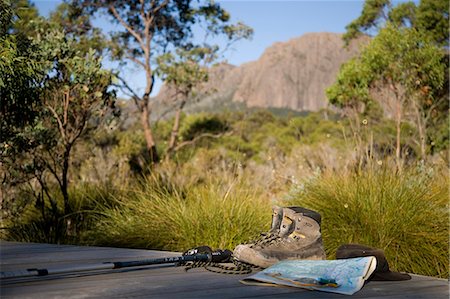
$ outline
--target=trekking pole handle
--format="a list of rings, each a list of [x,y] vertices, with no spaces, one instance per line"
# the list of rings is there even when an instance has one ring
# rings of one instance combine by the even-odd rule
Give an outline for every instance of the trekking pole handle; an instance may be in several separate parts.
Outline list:
[[[210,262],[219,263],[224,263],[229,262],[231,261],[232,253],[231,251],[226,249],[227,250],[218,250],[211,253]]]

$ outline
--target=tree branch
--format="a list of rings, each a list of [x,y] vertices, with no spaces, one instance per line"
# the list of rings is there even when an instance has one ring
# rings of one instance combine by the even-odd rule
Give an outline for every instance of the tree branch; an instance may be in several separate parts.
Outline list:
[[[56,118],[58,125],[60,133],[64,140],[66,139],[66,135],[65,133],[63,124],[60,119],[59,116],[54,109],[50,105],[46,105],[46,106],[52,113],[55,118]]]
[[[152,1],[152,8],[151,10],[152,14],[150,18],[149,17],[149,22],[150,24],[153,23],[154,19],[156,14],[169,3],[169,0],[164,0],[159,6],[155,7],[154,8],[155,1]]]
[[[112,12],[114,16],[129,33],[138,41],[143,51],[144,50],[145,52],[145,47],[141,36],[122,19],[113,5],[109,5],[109,10]]]
[[[64,106],[63,104],[64,120],[63,125],[65,128],[68,122],[68,111],[70,99],[70,96],[69,91],[65,91],[63,95]]]
[[[446,97],[442,97],[433,104],[426,110],[428,110],[425,117],[425,118],[426,123],[431,116],[432,111],[442,103],[447,100]]]
[[[57,173],[56,166],[56,161],[53,159],[52,158],[54,165],[55,163],[55,168],[54,168],[45,160],[43,160],[43,162],[47,167],[47,168],[56,180],[57,181],[59,186],[61,187],[62,185],[62,183]],[[54,156],[47,150],[48,154],[52,157]]]
[[[135,63],[141,66],[145,69],[146,69],[146,65],[141,61],[131,55],[127,54],[126,53],[125,58],[130,60]]]
[[[140,0],[141,6],[140,13],[143,20],[146,20],[145,11],[145,0]]]
[[[131,96],[131,97],[135,103],[135,104],[139,109],[139,102],[140,98],[137,94],[126,81],[125,79],[120,76],[117,75],[117,77],[122,83],[122,85],[118,87],[122,88],[120,89],[125,89],[129,91]]]

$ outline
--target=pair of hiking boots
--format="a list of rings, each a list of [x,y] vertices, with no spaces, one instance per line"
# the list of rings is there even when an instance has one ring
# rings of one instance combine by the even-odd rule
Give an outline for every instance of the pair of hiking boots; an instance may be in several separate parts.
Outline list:
[[[323,246],[320,224],[321,224],[321,218],[320,214],[314,211],[300,207],[289,207],[283,208],[277,206],[273,207],[272,223],[270,231],[261,235],[259,239],[248,244],[238,245],[235,249],[233,253],[234,258],[239,261],[264,268],[266,268],[282,260],[291,259],[325,260],[326,256]]]

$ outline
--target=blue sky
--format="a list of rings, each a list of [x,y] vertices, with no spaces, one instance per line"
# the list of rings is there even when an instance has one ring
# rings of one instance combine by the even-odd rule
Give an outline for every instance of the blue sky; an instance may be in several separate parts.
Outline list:
[[[238,42],[225,54],[225,58],[229,63],[237,65],[258,59],[267,47],[276,42],[282,42],[302,35],[309,32],[332,32],[341,33],[345,32],[345,26],[360,15],[364,1],[360,0],[337,1],[333,0],[323,1],[319,0],[315,1],[281,1],[223,0],[218,2],[231,14],[233,21],[241,21],[254,28],[254,35],[252,40]],[[124,75],[136,89],[142,90],[144,79],[143,73],[133,69],[126,69]],[[46,16],[62,2],[58,0],[33,0],[42,15]],[[106,20],[96,20],[97,25],[109,29]],[[153,95],[159,91],[160,82],[155,87]]]

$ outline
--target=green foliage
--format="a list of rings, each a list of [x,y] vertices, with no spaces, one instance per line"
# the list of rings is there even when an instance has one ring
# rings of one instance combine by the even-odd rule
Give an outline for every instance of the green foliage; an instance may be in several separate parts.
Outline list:
[[[224,132],[228,129],[228,125],[224,119],[217,115],[210,115],[203,113],[193,115],[189,115],[185,118],[181,127],[180,128],[180,136],[181,140],[191,140],[200,135],[204,133],[218,134]]]
[[[121,175],[121,177],[126,177],[129,175],[135,175],[143,173],[147,171],[147,166],[150,158],[146,149],[144,136],[140,130],[134,130],[131,132],[129,131],[116,133],[118,142],[116,146],[113,147],[110,153],[116,160],[118,169],[116,169]]]
[[[189,44],[192,40],[191,27],[196,23],[203,23],[208,33],[215,35],[225,33],[230,40],[234,40],[251,35],[252,31],[249,27],[241,23],[235,25],[230,22],[230,15],[217,3],[206,1],[194,4],[193,1],[158,1],[151,3],[136,1],[127,1],[119,0],[108,2],[101,2],[90,0],[78,0],[72,2],[74,6],[82,10],[87,15],[92,15],[100,10],[106,12],[113,22],[121,25],[126,24],[126,28],[113,34],[110,46],[115,56],[119,58],[120,56],[139,58],[147,55],[139,43],[148,38],[147,34],[152,33],[151,38],[154,42],[152,46],[156,53],[162,54],[169,45],[177,46]],[[148,17],[142,17],[141,11],[146,13]],[[145,29],[147,24],[149,28]]]
[[[385,15],[385,10],[391,5],[389,0],[366,0],[364,4],[363,9],[360,16],[356,19],[346,26],[346,32],[343,37],[344,41],[347,43],[358,36],[363,32],[370,31],[373,27],[377,27],[382,20],[380,21]]]
[[[208,72],[205,66],[201,66],[201,61],[213,59],[210,55],[214,55],[209,48],[194,48],[189,50],[178,49],[176,52],[176,57],[171,53],[167,53],[158,57],[157,60],[158,67],[156,70],[156,74],[170,87],[175,89],[175,99],[181,96],[183,100],[185,100],[194,93],[196,88],[198,88],[200,84],[206,82],[208,79]]]
[[[28,0],[17,0],[13,1],[7,0],[1,0],[8,6],[9,4],[13,12],[12,17],[12,29],[8,33],[13,33],[23,34],[27,36],[32,35],[36,25],[41,19],[38,14],[38,11],[32,3]]]
[[[103,217],[99,217],[96,227],[91,233],[90,238],[94,244],[124,247],[147,248],[182,251],[202,244],[206,244],[214,248],[227,248],[231,249],[236,245],[258,235],[262,231],[268,229],[267,220],[270,216],[270,205],[260,193],[237,181],[228,183],[218,180],[213,180],[199,186],[194,186],[188,189],[181,190],[175,186],[168,187],[154,180],[146,181],[142,190],[130,191],[127,196],[118,199],[119,205],[115,208],[102,211]]]
[[[67,179],[72,148],[89,129],[97,126],[104,117],[109,108],[114,108],[115,92],[109,89],[112,77],[110,71],[101,69],[101,59],[92,48],[86,54],[78,46],[78,42],[56,28],[54,30],[50,24],[50,29],[40,29],[34,41],[40,48],[39,57],[50,75],[41,83],[42,87],[40,98],[45,108],[42,118],[44,127],[54,132],[55,145],[43,151],[35,153],[37,159],[43,163],[60,186],[65,202],[65,213],[70,212],[67,190],[68,179]]]
[[[359,103],[366,103],[369,98],[369,90],[375,81],[389,82],[402,85],[410,97],[426,86],[429,91],[436,93],[442,89],[444,80],[444,66],[440,49],[433,45],[423,32],[412,29],[398,29],[388,24],[361,53],[361,58],[353,59],[343,65],[335,83],[326,91],[331,104],[342,108],[348,105],[353,107]]]
[[[34,176],[36,172],[41,172],[44,166],[33,161],[33,154],[41,145],[52,146],[53,136],[43,125],[39,117],[43,108],[38,96],[42,89],[41,83],[46,73],[45,65],[43,65],[37,55],[39,48],[28,34],[30,29],[28,25],[33,23],[32,20],[38,22],[36,10],[26,1],[18,1],[13,3],[1,0],[0,15],[2,15],[2,33],[0,37],[0,149],[0,170],[3,178],[1,188],[26,182]],[[5,196],[5,203],[9,196]],[[5,190],[5,194],[10,193]]]
[[[141,133],[137,130],[130,132],[122,132],[118,133],[118,142],[117,146],[113,148],[113,153],[118,156],[130,155],[134,155],[138,154],[145,145],[145,141]]]
[[[319,211],[322,216],[322,233],[327,253],[332,259],[337,248],[343,243],[359,243],[384,249],[391,267],[396,270],[444,278],[448,277],[448,238],[449,234],[448,221],[449,214],[448,199],[448,172],[434,173],[423,168],[408,170],[401,174],[393,174],[390,169],[380,168],[352,174],[328,173],[299,185],[291,193],[286,204],[303,206]]]
[[[381,86],[393,89],[399,103],[407,111],[412,111],[412,116],[406,118],[418,129],[422,159],[427,152],[425,143],[430,143],[430,114],[448,115],[448,111],[438,110],[439,104],[449,98],[440,96],[444,87],[445,73],[445,66],[441,49],[434,45],[423,32],[412,29],[397,29],[389,25],[383,29],[362,54],[361,62],[368,66],[375,82],[381,82]]]
[[[107,43],[105,38],[102,34],[100,29],[93,27],[90,16],[83,13],[83,10],[72,3],[64,2],[59,5],[50,15],[49,21],[57,25],[60,29],[64,31],[67,36],[76,40],[78,50],[79,50],[85,53],[92,49],[99,53],[99,55],[106,51]]]
[[[3,1],[0,1],[0,13],[1,11],[0,18],[0,36],[3,36],[2,37],[7,33],[10,28],[12,22],[13,12],[10,1],[5,0],[1,0]]]
[[[404,3],[399,3],[395,8],[390,11],[389,12],[388,19],[394,24],[399,27],[405,26],[406,27],[415,24],[416,12],[416,6],[414,2],[402,2]]]
[[[1,119],[0,162],[2,178],[1,192],[8,195],[2,201],[2,206],[8,206],[16,194],[27,184],[33,187],[36,207],[40,210],[41,220],[31,222],[31,230],[42,230],[41,236],[49,241],[56,242],[71,229],[71,216],[67,216],[72,210],[69,194],[69,169],[71,165],[72,150],[81,137],[98,125],[110,108],[114,108],[115,92],[110,89],[111,81],[111,72],[101,69],[101,57],[95,51],[61,29],[61,25],[37,17],[37,11],[26,1],[18,1],[13,4],[0,7],[11,17],[5,30],[7,34],[1,36],[0,50],[2,54],[0,59]],[[60,190],[64,208],[61,212],[59,197],[54,191],[56,185]]]
[[[376,79],[394,82],[401,84],[409,95],[421,88],[427,85],[434,93],[442,88],[444,79],[444,66],[441,61],[442,59],[442,53],[440,49],[432,44],[424,33],[413,29],[397,29],[393,26],[387,25],[365,50],[362,54],[362,63],[368,67],[368,71],[372,73]]]
[[[369,92],[369,85],[373,76],[369,68],[369,66],[363,63],[357,58],[354,58],[342,65],[340,71],[334,84],[326,90],[326,93],[330,103],[335,106],[341,108],[351,108],[360,111],[362,106],[365,108],[371,100]]]
[[[352,60],[343,65],[336,81],[326,92],[330,102],[340,108],[353,110],[352,117],[359,123],[358,116],[362,112],[369,116],[374,113],[369,108],[379,108],[371,98],[371,94],[384,90],[377,98],[387,113],[390,109],[397,123],[397,160],[400,160],[400,146],[401,124],[405,119],[415,126],[419,137],[415,140],[419,145],[422,158],[425,158],[429,148],[426,143],[430,144],[432,134],[429,129],[433,127],[431,117],[434,113],[436,119],[443,119],[448,113],[444,107],[443,103],[448,101],[448,96],[442,96],[445,80],[445,70],[446,66],[442,50],[432,42],[425,32],[412,28],[398,28],[389,22],[362,52],[359,57]]]
[[[80,184],[75,187],[70,188],[70,201],[73,211],[71,215],[65,215],[61,208],[63,205],[63,199],[59,191],[57,186],[50,186],[51,197],[55,202],[40,202],[42,198],[36,190],[25,190],[19,194],[18,201],[14,209],[10,209],[11,215],[3,219],[2,224],[3,230],[0,236],[3,239],[25,242],[60,243],[66,244],[83,243],[84,234],[95,225],[98,211],[108,208],[114,208],[116,202],[113,196],[118,196],[122,191],[108,184]],[[71,222],[64,221],[70,216]],[[37,202],[34,205],[26,202]]]
[[[422,0],[417,8],[416,13],[416,22],[414,23],[418,30],[425,32],[430,36],[431,40],[435,41],[438,44],[445,47],[449,47],[449,6],[447,1],[443,0]]]
[[[447,1],[443,0],[421,0],[418,5],[412,1],[400,3],[396,5],[390,0],[366,0],[360,16],[349,24],[346,28],[347,30],[343,37],[346,43],[362,34],[376,35],[383,26],[388,23],[394,24],[397,28],[406,27],[412,28],[427,33],[430,39],[436,44],[440,46],[448,47],[449,24],[449,6]]]
[[[429,135],[430,154],[435,154],[440,153],[445,156],[447,156],[448,148],[449,150],[450,140],[449,115],[448,114],[443,117],[436,119],[432,125]]]
[[[2,15],[2,31],[0,35],[0,88],[1,92],[0,103],[0,135],[4,143],[15,136],[15,130],[35,123],[35,119],[37,115],[36,111],[39,107],[38,95],[39,89],[39,84],[45,75],[44,68],[34,54],[39,49],[26,34],[23,24],[21,20],[26,19],[30,21],[31,17],[35,15],[35,10],[29,6],[27,1],[19,1],[13,5],[8,1],[1,0],[0,15]]]

